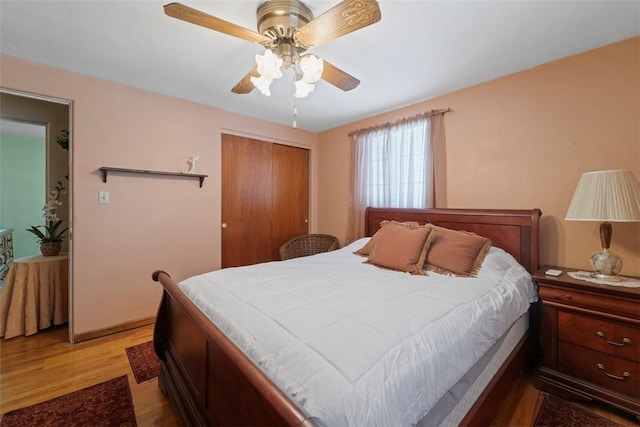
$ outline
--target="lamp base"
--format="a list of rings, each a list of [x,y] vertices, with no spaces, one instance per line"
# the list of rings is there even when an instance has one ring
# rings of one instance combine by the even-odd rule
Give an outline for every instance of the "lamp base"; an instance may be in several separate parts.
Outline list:
[[[617,275],[621,271],[623,263],[619,255],[606,249],[596,252],[591,257],[591,264],[594,270],[593,277],[603,280],[610,281],[620,281],[620,279]]]

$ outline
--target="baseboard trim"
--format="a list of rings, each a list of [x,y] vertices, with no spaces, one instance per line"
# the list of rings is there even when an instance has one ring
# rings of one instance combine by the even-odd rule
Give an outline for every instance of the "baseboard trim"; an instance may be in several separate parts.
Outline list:
[[[136,328],[149,325],[154,323],[156,318],[154,315],[153,317],[132,321],[107,328],[76,334],[73,337],[75,343],[86,341],[93,339],[98,338]]]

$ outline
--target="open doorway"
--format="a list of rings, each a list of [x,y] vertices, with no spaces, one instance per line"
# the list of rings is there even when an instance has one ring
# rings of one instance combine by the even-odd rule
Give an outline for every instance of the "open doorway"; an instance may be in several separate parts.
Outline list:
[[[0,89],[0,200],[0,229],[13,229],[14,262],[41,255],[40,243],[33,234],[26,231],[29,227],[46,224],[43,208],[50,194],[60,189],[59,206],[56,213],[61,222],[60,230],[69,227],[62,244],[61,253],[64,275],[61,295],[64,302],[64,321],[68,321],[70,342],[72,342],[72,314],[71,307],[72,291],[71,269],[72,261],[71,222],[71,203],[72,185],[70,173],[71,151],[71,102],[58,99],[4,89]],[[60,324],[60,314],[56,312],[57,320],[55,324]]]
[[[46,200],[46,125],[9,119],[2,117],[0,121],[0,228],[11,232],[13,257],[20,258],[37,255],[39,250],[37,242],[27,230],[31,225],[43,223],[42,210],[43,200]]]

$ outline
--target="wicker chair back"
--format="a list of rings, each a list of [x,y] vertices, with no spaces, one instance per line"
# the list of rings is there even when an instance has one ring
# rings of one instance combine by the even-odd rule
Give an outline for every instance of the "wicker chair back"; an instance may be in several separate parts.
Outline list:
[[[318,253],[331,251],[340,248],[339,242],[337,238],[333,236],[324,234],[308,234],[306,235],[298,236],[291,239],[282,245],[279,250],[281,260],[313,255]]]

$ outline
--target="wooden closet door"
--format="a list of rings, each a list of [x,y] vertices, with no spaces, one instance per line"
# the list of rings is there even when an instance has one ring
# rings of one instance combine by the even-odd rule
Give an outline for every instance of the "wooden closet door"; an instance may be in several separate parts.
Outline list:
[[[271,222],[272,218],[272,170],[271,153],[273,144],[233,135],[222,134],[222,268],[253,264],[272,260]]]
[[[279,259],[279,249],[281,245],[293,237],[308,233],[309,185],[309,150],[285,145],[273,144],[272,153],[272,190],[273,194],[272,221],[272,253],[273,259]]]

